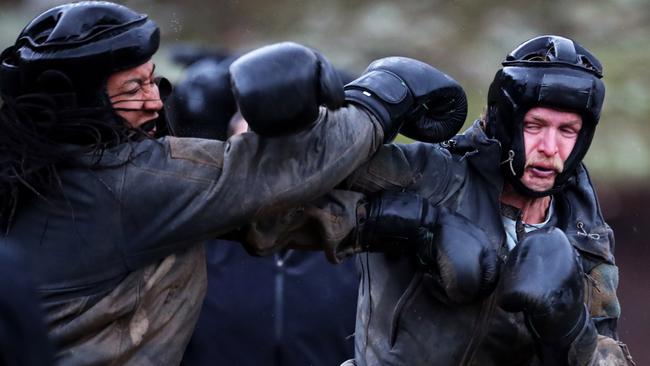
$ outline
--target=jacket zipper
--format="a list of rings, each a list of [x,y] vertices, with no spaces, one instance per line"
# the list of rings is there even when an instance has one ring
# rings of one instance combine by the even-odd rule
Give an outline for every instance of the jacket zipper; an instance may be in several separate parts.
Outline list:
[[[276,253],[274,257],[276,266],[274,300],[275,313],[274,326],[276,343],[275,358],[276,356],[275,364],[280,365],[284,364],[283,356],[284,330],[285,317],[284,310],[284,301],[285,293],[284,295],[285,275],[285,263],[291,253],[290,250],[285,253]]]
[[[483,303],[479,312],[478,318],[470,339],[460,362],[458,366],[467,366],[471,364],[481,343],[486,333],[488,323],[495,311],[497,300],[496,291],[493,291],[487,299]],[[506,239],[502,236],[499,250],[499,254],[502,264],[506,262],[509,251],[506,243]]]
[[[471,364],[480,345],[485,335],[487,329],[487,325],[494,312],[496,305],[496,294],[493,292],[482,304],[477,321],[471,337],[460,362],[458,366],[466,366]]]

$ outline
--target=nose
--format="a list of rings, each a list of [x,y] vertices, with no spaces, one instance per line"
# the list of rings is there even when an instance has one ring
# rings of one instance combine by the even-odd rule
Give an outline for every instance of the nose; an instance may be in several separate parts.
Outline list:
[[[558,148],[558,140],[557,142],[558,134],[556,129],[550,128],[546,128],[544,132],[541,140],[538,146],[538,151],[549,157],[553,156],[558,153],[559,149]]]
[[[146,90],[144,105],[143,107],[145,110],[158,111],[163,108],[163,103],[160,97],[159,87],[154,83],[150,83],[148,88],[144,89]]]

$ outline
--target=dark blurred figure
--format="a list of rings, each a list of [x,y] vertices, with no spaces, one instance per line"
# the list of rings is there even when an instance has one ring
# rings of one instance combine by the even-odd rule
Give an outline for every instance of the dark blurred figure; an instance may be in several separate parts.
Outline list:
[[[226,59],[233,57],[229,51],[220,49],[207,48],[199,45],[182,43],[172,46],[170,57],[172,62],[181,66],[187,67],[200,60],[210,60],[217,63]]]
[[[48,339],[41,310],[38,305],[33,282],[20,257],[5,247],[0,245],[0,366],[42,366],[53,365],[52,350]]]
[[[245,365],[337,365],[343,360],[353,356],[355,312],[359,275],[354,261],[349,260],[333,267],[320,252],[283,250],[270,257],[254,257],[249,255],[239,243],[215,239],[206,245],[208,288],[196,329],[187,347],[182,364],[189,366],[222,364]],[[189,48],[181,48],[183,57],[171,56],[182,65],[188,60],[196,61],[186,70],[185,78],[176,86],[170,107],[172,124],[175,133],[181,136],[207,138],[224,140],[229,137],[247,131],[247,124],[238,112],[229,86],[228,67],[235,58],[199,49],[192,53]],[[352,78],[342,75],[344,82]]]
[[[189,47],[174,48],[172,55],[172,59],[182,65],[192,64],[187,69],[182,81],[175,86],[168,109],[170,114],[171,127],[175,136],[204,138],[222,140],[226,140],[228,136],[227,131],[230,118],[235,114],[237,107],[231,89],[228,68],[235,58],[222,56],[199,49],[194,49],[195,53],[191,53]]]
[[[196,329],[186,349],[182,365],[190,366],[223,364],[240,365],[337,365],[343,360],[353,356],[353,339],[357,290],[359,280],[354,260],[349,260],[335,266],[327,262],[322,253],[292,250],[286,250],[269,257],[251,257],[239,243],[217,240],[206,244],[208,283],[207,292]]]

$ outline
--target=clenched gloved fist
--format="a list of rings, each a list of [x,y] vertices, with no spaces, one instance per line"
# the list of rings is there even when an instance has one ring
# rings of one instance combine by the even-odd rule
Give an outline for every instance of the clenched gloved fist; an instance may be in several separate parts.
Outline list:
[[[413,59],[402,57],[390,57],[373,61],[360,77],[345,86],[345,97],[347,101],[362,105],[378,118],[384,129],[385,143],[393,140],[398,132],[417,140],[428,142],[439,142],[449,139],[457,133],[464,123],[467,112],[467,102],[464,90],[456,81],[428,64]]]
[[[494,289],[498,276],[499,261],[495,250],[491,248],[486,234],[466,218],[435,207],[416,194],[407,192],[383,192],[382,194],[369,200],[366,209],[361,211],[367,213],[358,228],[358,239],[364,251],[386,251],[397,250],[415,252],[429,272],[433,274],[450,300],[457,303],[468,303],[479,299],[489,294]]]
[[[433,235],[430,241],[422,242],[418,247],[418,256],[429,272],[433,274],[449,299],[456,303],[464,304],[473,302],[488,296],[496,288],[499,272],[500,262],[496,249],[491,246],[487,235],[483,230],[468,219],[461,215],[444,210],[440,210],[437,221],[432,231]]]
[[[414,193],[407,192],[385,191],[379,195],[371,198],[366,204],[361,217],[357,217],[359,224],[357,228],[358,241],[364,251],[382,252],[412,248],[419,242],[424,241],[431,235],[430,231],[437,219],[438,211],[426,200]]]
[[[261,135],[278,135],[298,130],[312,124],[317,119],[320,105],[325,105],[332,110],[341,107],[344,101],[343,87],[339,74],[327,60],[316,51],[295,43],[285,42],[256,49],[238,58],[230,67],[232,89],[241,114],[252,130]]]
[[[596,337],[592,322],[588,317],[584,302],[583,271],[578,254],[562,231],[556,228],[547,228],[530,232],[511,252],[502,272],[498,290],[500,306],[508,312],[523,312],[526,320],[526,324],[531,334],[538,344],[538,352],[545,365],[562,365],[567,364],[569,346],[586,327],[591,327],[592,336]]]

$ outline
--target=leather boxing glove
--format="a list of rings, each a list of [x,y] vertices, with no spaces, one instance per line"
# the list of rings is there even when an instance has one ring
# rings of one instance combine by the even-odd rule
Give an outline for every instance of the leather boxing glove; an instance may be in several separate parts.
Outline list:
[[[430,241],[425,241],[419,244],[417,249],[419,258],[450,300],[455,303],[466,304],[482,299],[492,293],[497,283],[500,264],[496,249],[491,246],[487,234],[471,221],[463,216],[440,208],[437,222],[432,230],[433,236]]]
[[[391,141],[399,132],[414,139],[427,142],[440,142],[448,139],[455,135],[463,125],[467,112],[467,102],[464,90],[456,81],[428,64],[413,59],[402,57],[390,57],[373,61],[360,77],[345,86],[345,96],[347,101],[360,104],[370,110],[380,121],[384,128],[385,142]]]
[[[557,228],[546,228],[531,232],[512,250],[502,272],[498,290],[500,307],[509,312],[523,312],[526,320],[526,324],[532,336],[538,343],[538,352],[544,364],[562,365],[567,363],[567,355],[570,345],[585,327],[593,326],[584,305],[583,271],[577,251],[573,248],[565,234]]]
[[[433,206],[428,201],[413,193],[388,191],[368,201],[367,206],[361,213],[366,218],[360,222],[358,239],[364,251],[383,251],[398,250],[415,252],[428,272],[432,273],[445,293],[451,301],[458,303],[469,303],[487,295],[494,289],[498,275],[498,259],[496,250],[490,248],[487,236],[483,231],[464,217]]]
[[[301,129],[316,121],[319,111],[319,106],[323,104],[332,110],[341,107],[344,100],[343,87],[338,73],[326,59],[316,51],[294,43],[287,42],[267,46],[254,50],[238,58],[230,67],[232,90],[242,115],[253,131],[263,135],[280,135]]]
[[[385,191],[365,203],[363,209],[359,210],[357,231],[359,244],[363,251],[382,252],[397,250],[401,250],[412,247],[416,243],[427,239],[431,234],[429,230],[437,219],[437,209],[415,193],[391,191]]]

